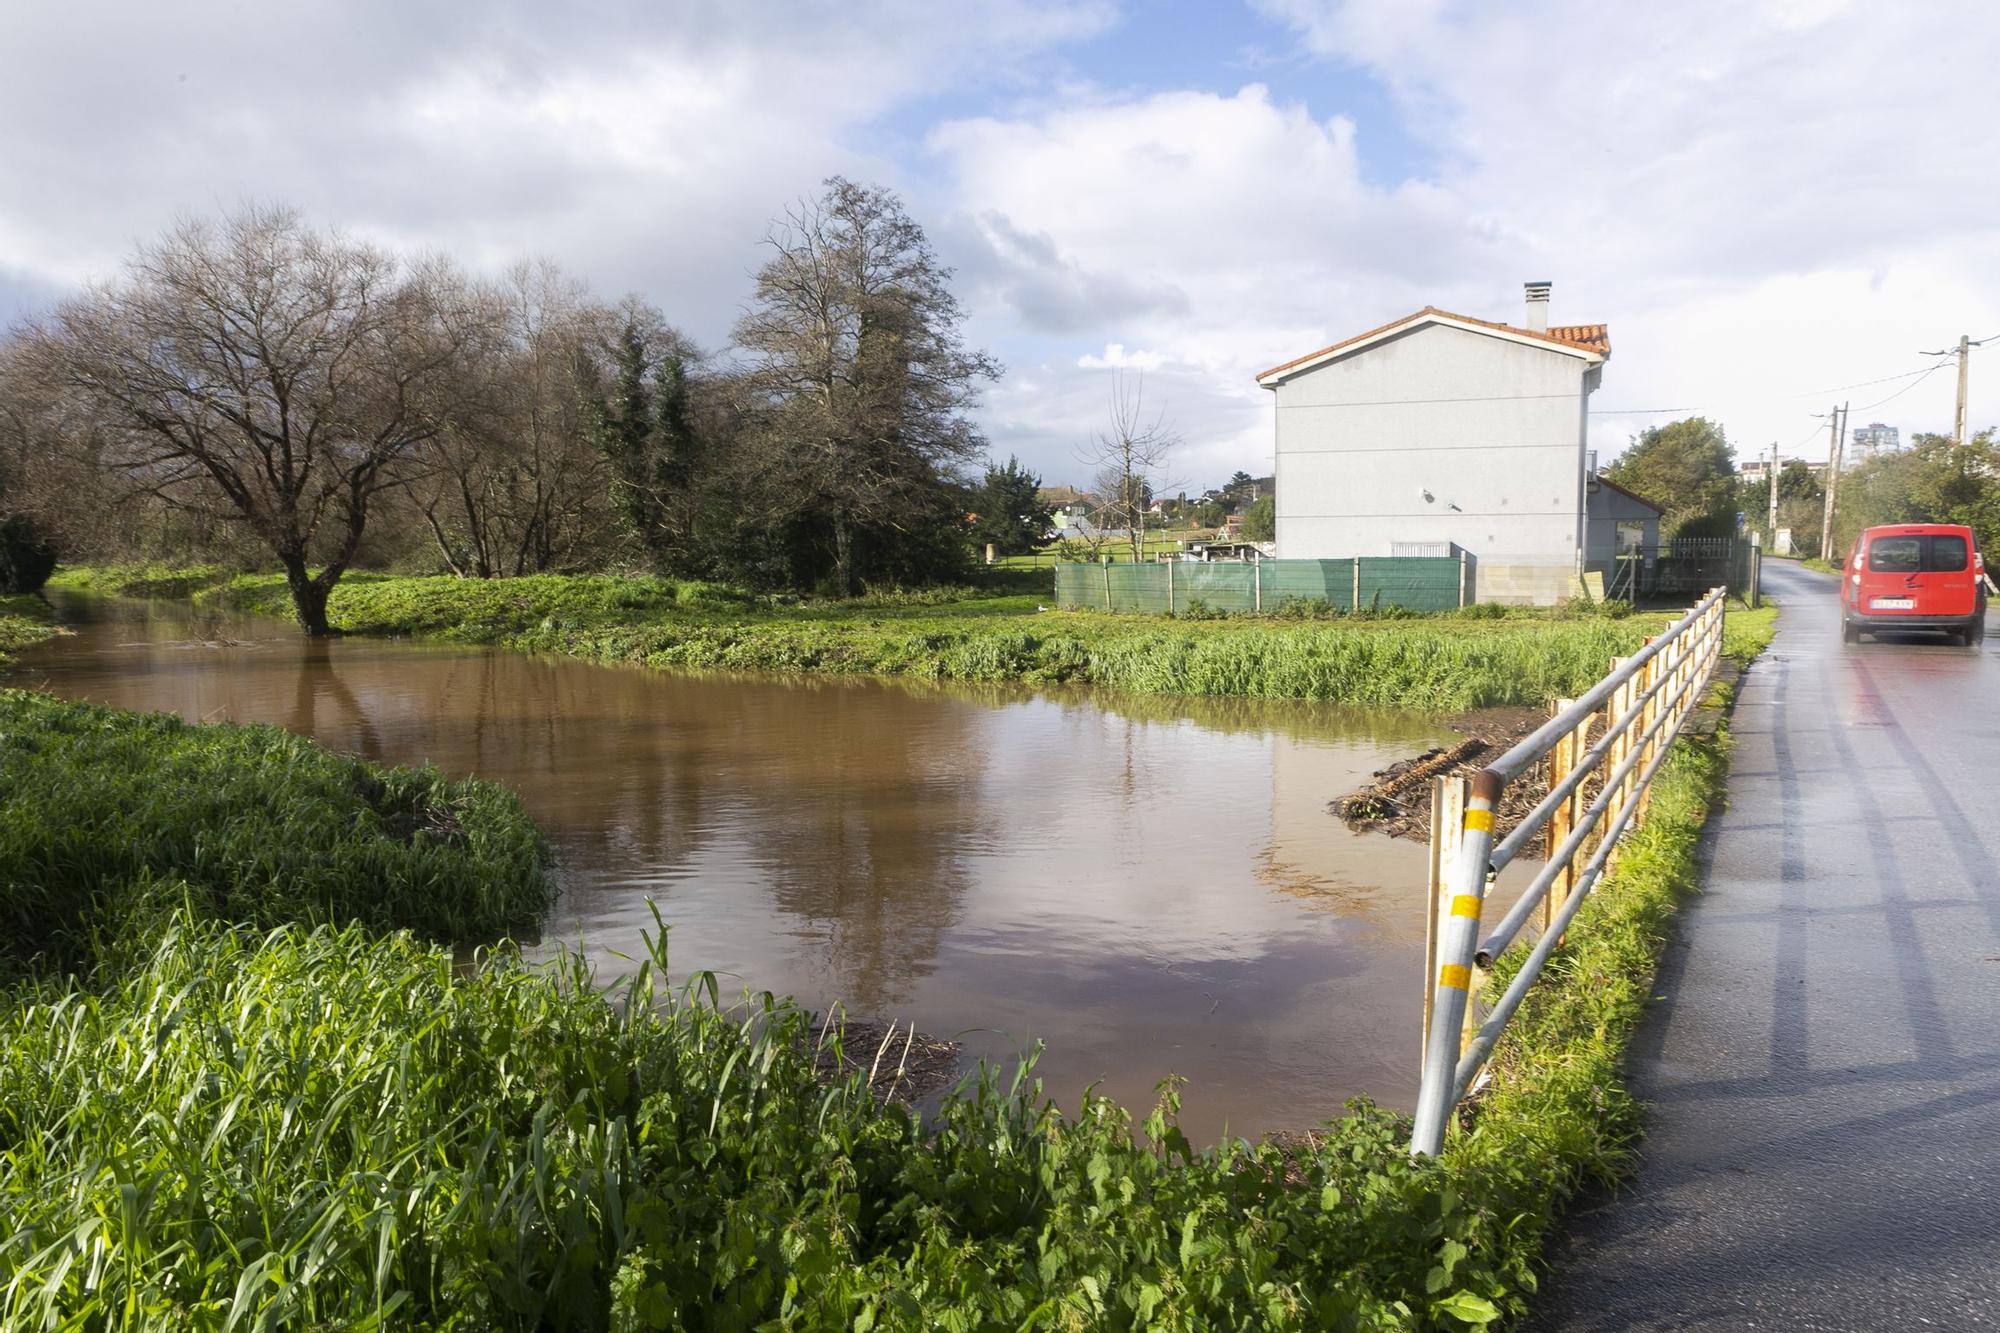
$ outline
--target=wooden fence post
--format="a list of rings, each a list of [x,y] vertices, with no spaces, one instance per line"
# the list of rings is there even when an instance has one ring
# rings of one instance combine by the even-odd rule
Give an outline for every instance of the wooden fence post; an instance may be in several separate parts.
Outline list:
[[[1571,793],[1551,814],[1545,830],[1545,856],[1552,861],[1574,829],[1578,807],[1576,801],[1577,793]],[[1575,729],[1556,742],[1547,759],[1549,789],[1554,790],[1575,768],[1579,758],[1579,735]],[[1574,876],[1572,857],[1557,874],[1543,900],[1542,909],[1542,931],[1546,935],[1556,912],[1569,895]],[[1574,699],[1557,699],[1551,706],[1551,716],[1557,716],[1574,705]]]

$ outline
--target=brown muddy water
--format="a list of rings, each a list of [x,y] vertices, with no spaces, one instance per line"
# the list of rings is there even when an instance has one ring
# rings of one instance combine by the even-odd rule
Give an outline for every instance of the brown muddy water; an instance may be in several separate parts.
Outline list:
[[[840,1001],[856,1016],[907,1021],[1006,1067],[1037,1039],[1045,1090],[1067,1108],[1092,1081],[1142,1115],[1166,1074],[1185,1077],[1183,1125],[1196,1141],[1318,1125],[1358,1093],[1405,1108],[1414,1100],[1421,995],[1423,846],[1348,831],[1326,806],[1379,768],[1449,735],[1425,717],[1322,705],[950,688],[882,681],[674,675],[496,650],[361,638],[309,644],[279,622],[196,619],[187,606],[66,598],[57,605],[77,633],[23,654],[11,681],[117,707],[280,725],[368,759],[480,776],[514,788],[551,843],[559,898],[539,950],[580,947],[608,978],[641,953],[651,898],[669,925],[673,971],[716,970],[726,987],[786,993],[815,1009]]]

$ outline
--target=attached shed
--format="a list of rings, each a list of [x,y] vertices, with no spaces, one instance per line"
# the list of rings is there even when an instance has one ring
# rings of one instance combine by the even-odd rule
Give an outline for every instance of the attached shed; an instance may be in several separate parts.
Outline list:
[[[1660,506],[1598,474],[1591,478],[1587,487],[1585,562],[1586,568],[1603,572],[1620,553],[1635,550],[1655,550],[1659,545],[1659,524],[1664,512]]]

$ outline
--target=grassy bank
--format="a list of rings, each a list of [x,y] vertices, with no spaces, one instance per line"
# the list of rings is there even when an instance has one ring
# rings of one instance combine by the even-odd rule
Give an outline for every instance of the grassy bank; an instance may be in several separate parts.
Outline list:
[[[138,715],[67,703],[36,692],[0,691],[0,965],[22,966],[37,961],[85,971],[103,948],[183,905],[200,917],[257,927],[357,922],[378,930],[407,928],[438,941],[487,939],[535,927],[548,902],[537,834],[509,792],[479,782],[451,782],[431,770],[381,769],[332,753],[276,727],[197,726],[163,715]]]
[[[1037,594],[1003,587],[891,595],[837,603],[781,602],[707,584],[630,577],[546,576],[496,581],[363,576],[343,581],[328,604],[333,625],[350,633],[423,635],[670,669],[887,675],[946,681],[1072,684],[1144,693],[1314,700],[1444,711],[1503,704],[1532,704],[1579,691],[1600,676],[1609,657],[1631,652],[1663,623],[1664,615],[1558,617],[1548,612],[1497,614],[1497,607],[1427,617],[1243,618],[1201,620],[1037,611]],[[201,602],[275,617],[290,614],[282,579],[248,574],[199,587]],[[122,591],[121,571],[99,571],[72,585]],[[161,587],[163,574],[154,570],[141,586]]]
[[[1694,839],[1726,773],[1726,739],[1680,744],[1640,830],[1500,1047],[1494,1086],[1434,1163],[1408,1160],[1406,1121],[1364,1106],[1306,1144],[1192,1148],[1172,1125],[1172,1091],[1142,1123],[1100,1099],[1061,1117],[1028,1086],[968,1085],[925,1127],[851,1078],[828,1085],[814,1076],[806,1016],[773,999],[747,1015],[719,1009],[709,978],[667,994],[664,949],[608,1004],[581,970],[528,969],[505,947],[475,976],[455,968],[449,947],[386,929],[412,926],[443,941],[479,937],[539,906],[539,849],[511,801],[483,785],[372,769],[263,728],[198,728],[12,693],[0,696],[0,883],[19,957],[11,1001],[0,1014],[0,1326],[666,1328],[1462,1328],[1488,1326],[1525,1306],[1545,1234],[1578,1184],[1617,1170],[1637,1128],[1618,1064],[1643,1004],[1673,904],[1695,883]]]
[[[43,642],[61,632],[52,622],[47,605],[33,595],[0,596],[0,665],[6,664],[13,652]]]

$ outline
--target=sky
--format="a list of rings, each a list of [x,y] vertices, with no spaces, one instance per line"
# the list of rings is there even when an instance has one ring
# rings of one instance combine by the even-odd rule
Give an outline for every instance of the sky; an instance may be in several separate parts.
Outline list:
[[[1615,352],[1593,405],[1592,443],[1608,461],[1644,426],[1702,413],[1724,426],[1739,455],[1825,456],[1828,406],[1913,431],[1950,431],[1956,375],[1925,353],[2000,332],[2000,154],[1993,145],[1991,71],[2000,67],[2000,8],[1972,0],[1680,0],[1666,5],[1577,0],[1215,0],[997,0],[979,4],[742,0],[725,5],[489,0],[478,6],[383,0],[248,5],[239,0],[0,0],[0,323],[12,323],[117,267],[178,217],[278,201],[352,234],[411,251],[440,249],[483,271],[532,255],[551,257],[609,299],[635,291],[723,359],[773,218],[833,173],[895,188],[954,270],[968,337],[1006,365],[977,412],[995,458],[1016,455],[1051,483],[1088,482],[1084,452],[1105,421],[1114,375],[1142,375],[1146,406],[1182,437],[1167,488],[1197,492],[1236,471],[1269,472],[1273,413],[1257,371],[1426,306],[1518,322],[1524,280],[1551,280],[1555,323],[1609,322]],[[2000,424],[2000,343],[1972,354],[1971,424]]]

